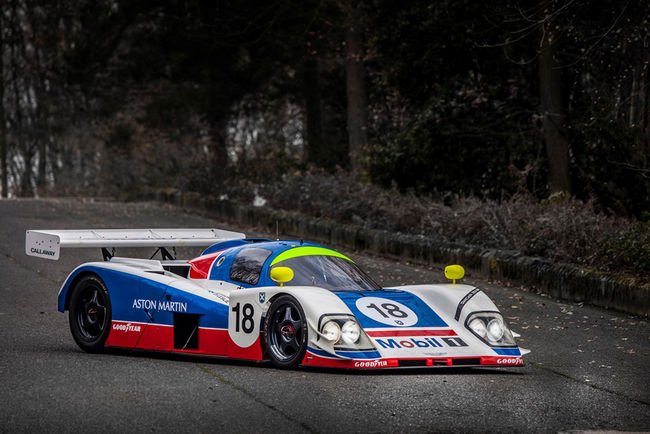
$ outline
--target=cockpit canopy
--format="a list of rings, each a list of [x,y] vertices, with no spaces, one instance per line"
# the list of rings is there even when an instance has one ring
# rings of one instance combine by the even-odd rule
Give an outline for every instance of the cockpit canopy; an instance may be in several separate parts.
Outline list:
[[[365,291],[382,289],[379,285],[375,282],[350,260],[342,255],[307,255],[303,256],[296,256],[280,261],[274,261],[271,268],[276,266],[289,267],[294,271],[294,278],[286,284],[293,286],[315,286],[334,291]]]
[[[334,250],[316,244],[290,241],[238,240],[239,245],[219,243],[206,250],[203,256],[195,260],[194,269],[202,260],[212,268],[204,271],[203,276],[212,280],[223,280],[246,287],[278,285],[297,286],[315,286],[334,291],[364,291],[382,289],[348,257]],[[272,270],[281,267],[285,267],[291,270],[278,270],[284,278],[273,280]],[[218,255],[216,259],[211,255]]]

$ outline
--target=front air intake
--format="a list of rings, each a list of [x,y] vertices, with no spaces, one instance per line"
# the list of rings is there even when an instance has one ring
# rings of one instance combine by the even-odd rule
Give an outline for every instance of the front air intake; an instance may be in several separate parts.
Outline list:
[[[469,366],[480,365],[480,358],[461,358],[459,359],[453,359],[452,364],[454,366]]]
[[[407,359],[405,360],[399,360],[398,362],[398,366],[401,367],[416,367],[423,366],[421,367],[427,366],[427,361],[426,359],[422,360],[415,359],[411,360],[412,359]]]

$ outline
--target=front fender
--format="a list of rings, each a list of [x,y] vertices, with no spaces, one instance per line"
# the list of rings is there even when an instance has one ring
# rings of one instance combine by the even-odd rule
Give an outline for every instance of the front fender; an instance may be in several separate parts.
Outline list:
[[[258,342],[263,330],[263,319],[274,299],[281,295],[286,294],[293,296],[300,304],[305,314],[308,327],[309,346],[315,345],[318,337],[317,333],[320,319],[327,314],[352,314],[348,307],[334,294],[329,290],[317,287],[288,286],[280,287],[275,286],[271,287],[251,288],[231,291],[229,302],[229,310],[228,329],[229,337],[236,346],[242,348],[249,348]],[[248,325],[252,319],[252,330]]]

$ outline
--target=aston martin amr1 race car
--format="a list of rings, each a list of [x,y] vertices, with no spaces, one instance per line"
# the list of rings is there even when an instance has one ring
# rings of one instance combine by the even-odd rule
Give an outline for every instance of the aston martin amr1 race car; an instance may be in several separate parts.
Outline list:
[[[453,283],[416,285],[382,288],[345,255],[324,246],[301,241],[287,241],[245,238],[244,234],[216,229],[97,229],[93,230],[29,230],[26,234],[26,255],[58,260],[61,247],[89,247],[102,249],[104,261],[84,263],[73,270],[62,285],[58,297],[58,311],[69,313],[69,324],[74,341],[85,351],[98,352],[109,347],[191,354],[270,362],[279,369],[306,366],[371,369],[376,368],[482,366],[522,366],[526,350],[519,348],[501,313],[485,293],[473,286],[455,283],[465,274],[459,265],[446,267],[445,274]],[[160,252],[161,260],[117,257],[114,249],[123,247],[148,247]],[[169,250],[188,246],[208,246],[197,258],[177,261]]]

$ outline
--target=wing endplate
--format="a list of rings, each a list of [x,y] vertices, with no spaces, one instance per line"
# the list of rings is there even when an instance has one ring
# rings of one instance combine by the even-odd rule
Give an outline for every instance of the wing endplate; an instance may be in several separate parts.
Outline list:
[[[208,246],[222,241],[245,238],[245,234],[221,229],[92,229],[70,230],[26,230],[25,254],[32,256],[58,261],[61,248],[107,248],[130,247],[189,247]]]

